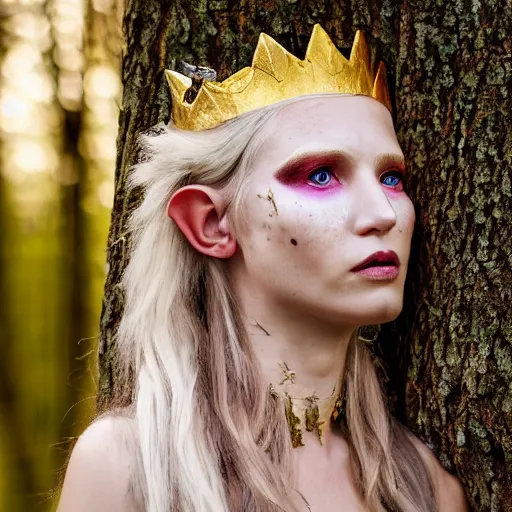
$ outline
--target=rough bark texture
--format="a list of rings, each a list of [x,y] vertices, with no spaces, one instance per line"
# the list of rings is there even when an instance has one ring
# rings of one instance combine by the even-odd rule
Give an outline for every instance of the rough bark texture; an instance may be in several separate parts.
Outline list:
[[[407,296],[417,304],[408,308],[413,328],[405,350],[409,356],[406,395],[408,424],[430,443],[443,464],[461,478],[471,503],[476,510],[512,510],[512,286],[511,201],[512,133],[509,126],[512,103],[512,5],[498,2],[445,2],[441,5],[422,1],[408,2],[400,17],[400,45],[396,73],[400,89],[398,120],[400,140],[411,164],[412,176],[410,187],[418,213],[418,236],[415,242],[415,260],[411,267],[412,293]]]
[[[509,0],[434,1],[420,0],[398,3],[388,1],[264,0],[194,0],[187,2],[155,0],[133,0],[127,3],[125,21],[126,46],[123,63],[124,96],[119,131],[116,193],[108,251],[110,269],[106,285],[100,342],[101,402],[106,403],[114,387],[112,341],[124,302],[118,283],[126,262],[129,242],[124,235],[125,222],[140,198],[140,193],[125,194],[126,172],[136,157],[136,134],[169,117],[169,96],[162,70],[175,69],[181,60],[217,69],[220,80],[250,63],[260,30],[268,33],[302,59],[313,24],[320,21],[339,48],[350,50],[355,28],[366,29],[374,52],[387,63],[396,112],[398,136],[409,163],[409,191],[417,209],[417,225],[406,288],[405,311],[397,321],[381,328],[375,346],[384,363],[397,414],[432,447],[444,465],[460,478],[474,511],[512,511],[512,331],[511,322],[512,254],[510,220],[511,201],[512,133],[508,125],[512,104],[512,8]]]

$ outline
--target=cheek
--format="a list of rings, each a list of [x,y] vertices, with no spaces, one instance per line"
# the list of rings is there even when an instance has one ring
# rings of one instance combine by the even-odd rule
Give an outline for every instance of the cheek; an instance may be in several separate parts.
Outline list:
[[[276,237],[275,241],[278,246],[278,251],[285,250],[288,254],[282,256],[290,257],[299,268],[309,268],[313,266],[320,275],[332,261],[339,257],[346,236],[346,221],[348,214],[348,208],[343,204],[330,204],[319,202],[304,201],[295,198],[289,203],[283,204],[282,211],[273,221],[280,236]]]
[[[411,201],[407,196],[402,196],[404,197],[398,199],[393,205],[397,216],[397,226],[401,232],[411,240],[414,229],[416,217],[414,207]]]
[[[408,197],[404,202],[404,207],[403,222],[406,228],[412,232],[414,228],[416,217],[415,210],[412,202]]]
[[[277,186],[267,189],[267,194],[251,192],[244,200],[242,209],[240,213],[241,229],[237,231],[239,244],[243,252],[249,252],[271,251],[271,257],[289,260],[291,258],[297,262],[302,259],[309,259],[313,254],[317,259],[320,251],[325,251],[332,243],[332,239],[338,237],[347,215],[347,209],[337,201],[336,209],[327,202],[302,200],[294,194]]]

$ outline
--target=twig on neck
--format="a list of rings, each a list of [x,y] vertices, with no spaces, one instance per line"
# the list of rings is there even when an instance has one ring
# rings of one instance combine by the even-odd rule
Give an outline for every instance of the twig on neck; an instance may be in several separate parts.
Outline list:
[[[283,372],[284,376],[283,380],[281,381],[279,385],[283,385],[286,381],[290,381],[292,385],[293,384],[295,383],[296,372],[290,370],[285,361],[283,364],[279,364],[279,366]]]
[[[268,336],[270,336],[270,333],[262,326],[256,321],[253,325],[261,330]]]
[[[307,507],[309,512],[311,512],[311,508],[308,502],[302,493],[297,489],[297,492],[301,497],[305,503]]]

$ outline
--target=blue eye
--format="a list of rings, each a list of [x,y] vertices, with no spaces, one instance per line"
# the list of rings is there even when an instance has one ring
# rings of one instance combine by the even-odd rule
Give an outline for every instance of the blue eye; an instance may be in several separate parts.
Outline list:
[[[382,183],[387,186],[393,188],[398,188],[403,187],[403,176],[397,171],[394,172],[386,175],[383,180]]]
[[[332,178],[332,173],[328,168],[324,167],[316,170],[311,173],[308,177],[308,179],[317,185],[322,186],[328,185]]]

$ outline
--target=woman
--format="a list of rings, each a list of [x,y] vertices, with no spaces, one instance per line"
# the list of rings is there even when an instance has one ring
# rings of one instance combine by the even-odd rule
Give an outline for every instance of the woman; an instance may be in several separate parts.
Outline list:
[[[349,63],[341,56],[320,26],[316,26],[304,61],[297,60],[269,38],[262,36],[252,65],[221,84],[190,82],[174,73],[169,76],[173,97],[173,122],[143,140],[148,158],[133,169],[132,184],[145,186],[145,199],[132,218],[133,252],[124,277],[126,304],[116,343],[125,378],[130,367],[135,371],[135,388],[131,406],[104,415],[83,433],[74,449],[64,483],[59,511],[275,511],[461,511],[466,509],[461,485],[441,467],[429,450],[389,415],[369,354],[357,339],[359,326],[392,321],[400,312],[415,215],[412,203],[404,192],[405,166],[393,126],[382,67],[374,80],[370,73],[367,48],[358,33]]]

